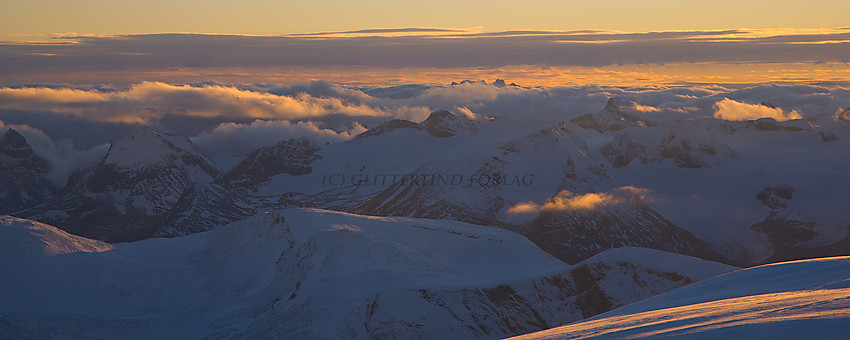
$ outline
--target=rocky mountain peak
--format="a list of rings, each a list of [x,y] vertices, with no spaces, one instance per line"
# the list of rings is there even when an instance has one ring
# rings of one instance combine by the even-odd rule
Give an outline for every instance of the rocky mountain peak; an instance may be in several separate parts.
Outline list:
[[[24,136],[14,129],[9,129],[0,141],[0,155],[4,155],[15,158],[24,158],[33,155],[32,149],[26,140]]]
[[[18,132],[14,129],[9,129],[4,135],[3,139],[0,142],[0,146],[5,147],[24,147],[28,146],[25,138]]]
[[[221,182],[233,184],[238,186],[256,189],[258,185],[267,182],[274,176],[280,174],[286,174],[297,176],[308,174],[312,172],[311,162],[322,158],[317,153],[320,149],[319,145],[306,138],[299,138],[282,141],[274,145],[257,149],[250,153],[247,157],[219,179]]]
[[[607,102],[605,107],[602,111],[595,113],[589,113],[572,119],[571,122],[585,129],[593,129],[602,133],[608,131],[617,131],[631,126],[649,127],[654,126],[655,123],[624,112],[621,108],[629,106],[632,102],[620,98],[612,97]]]
[[[431,113],[427,119],[418,124],[407,120],[394,119],[390,120],[355,137],[354,140],[359,140],[371,136],[376,136],[391,132],[398,129],[406,129],[423,130],[436,137],[450,137],[463,132],[472,132],[478,129],[484,121],[492,120],[491,117],[471,116],[454,114],[446,110],[440,110]]]
[[[850,108],[844,108],[844,109],[836,113],[836,119],[839,120],[846,122],[846,123],[850,123]]]
[[[362,133],[356,136],[353,140],[357,141],[367,137],[380,135],[391,132],[397,129],[419,129],[419,125],[413,122],[406,120],[396,119],[392,119]]]
[[[677,166],[685,168],[701,168],[719,166],[724,158],[735,158],[735,153],[730,147],[708,132],[686,124],[678,124],[670,126],[661,126],[640,130],[633,130],[621,133],[599,150],[616,167],[623,167],[628,165],[634,160],[638,160],[644,163],[659,163],[666,159],[674,161]]]
[[[20,133],[13,129],[9,129],[0,140],[0,215],[11,213],[39,204],[52,197],[58,189],[55,184],[50,181],[44,176],[51,171],[51,166],[45,159],[34,153],[31,147]]]
[[[626,101],[622,99],[614,97],[610,97],[612,98],[609,98],[604,109],[604,111],[606,111],[614,113],[622,113],[619,108],[621,106],[625,105]]]

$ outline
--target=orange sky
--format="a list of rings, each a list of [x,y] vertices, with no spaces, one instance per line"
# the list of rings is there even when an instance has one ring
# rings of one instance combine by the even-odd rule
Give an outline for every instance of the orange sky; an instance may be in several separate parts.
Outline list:
[[[847,26],[846,13],[850,13],[850,2],[842,0],[723,0],[701,1],[661,0],[639,1],[625,0],[570,1],[558,0],[433,0],[427,1],[361,0],[268,1],[264,0],[227,1],[221,0],[157,0],[135,1],[93,0],[35,0],[31,1],[4,1],[0,13],[0,40],[26,40],[53,33],[76,32],[82,34],[127,34],[180,32],[274,35],[311,32],[355,30],[369,28],[424,27],[445,27],[472,28],[487,32],[514,30],[570,30],[599,29],[638,32],[647,31],[793,27],[798,28],[815,28]]]
[[[0,83],[98,83],[131,84],[149,80],[176,83],[210,80],[235,83],[252,82],[290,84],[321,80],[351,85],[373,85],[412,83],[445,84],[466,79],[493,81],[498,78],[526,86],[599,85],[643,85],[697,83],[850,82],[850,29],[845,25],[850,2],[830,0],[794,1],[719,0],[708,2],[660,0],[649,1],[605,0],[590,2],[531,0],[522,2],[494,0],[408,2],[383,0],[360,1],[320,0],[305,2],[277,1],[164,1],[130,2],[94,0],[73,1],[44,0],[7,2],[0,13]]]

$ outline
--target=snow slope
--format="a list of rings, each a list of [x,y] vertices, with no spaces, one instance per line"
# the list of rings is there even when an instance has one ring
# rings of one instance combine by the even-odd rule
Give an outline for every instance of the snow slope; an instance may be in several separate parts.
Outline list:
[[[845,338],[850,330],[850,257],[833,257],[771,264],[733,272],[685,287],[579,322],[514,338],[519,339],[574,339],[665,338],[670,337],[703,339],[800,338]]]
[[[0,273],[0,338],[90,337],[97,338],[218,337],[265,338],[498,338],[542,329],[578,320],[733,268],[675,254],[631,248],[600,256],[573,268],[543,252],[528,240],[510,231],[455,222],[393,217],[371,217],[314,209],[290,209],[261,214],[211,231],[169,239],[154,239],[112,245],[68,234],[49,225],[11,217],[0,218]],[[679,271],[684,268],[703,268],[698,272]],[[640,281],[626,292],[619,288]]]

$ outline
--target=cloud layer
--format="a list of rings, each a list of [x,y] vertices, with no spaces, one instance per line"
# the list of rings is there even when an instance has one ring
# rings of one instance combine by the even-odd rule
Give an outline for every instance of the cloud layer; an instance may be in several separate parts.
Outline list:
[[[451,29],[401,28],[275,36],[219,35],[186,33],[107,36],[58,35],[53,43],[0,43],[0,73],[19,80],[40,79],[59,72],[66,79],[78,78],[88,82],[99,77],[119,76],[123,72],[139,79],[182,77],[184,82],[190,79],[249,78],[281,81],[287,79],[300,81],[319,78],[350,83],[358,81],[347,77],[353,74],[368,82],[408,82],[416,74],[427,80],[444,72],[454,75],[493,70],[502,77],[523,74],[526,79],[567,78],[562,73],[573,73],[591,83],[595,80],[614,81],[619,77],[645,78],[655,82],[664,81],[671,72],[679,75],[698,74],[704,82],[739,82],[743,79],[771,79],[770,71],[781,71],[780,80],[850,80],[850,59],[846,52],[850,43],[850,29],[786,30],[665,31],[636,33],[603,31],[515,31],[480,33]],[[637,66],[683,65],[650,73],[642,72]],[[742,65],[746,65],[746,72],[739,72]]]
[[[609,87],[597,86],[534,88],[478,82],[446,86],[408,85],[371,88],[348,87],[326,82],[313,82],[301,85],[233,84],[206,83],[175,85],[156,82],[145,82],[126,87],[101,86],[59,86],[37,85],[0,87],[0,123],[18,126],[43,147],[36,147],[49,157],[76,157],[97,147],[112,142],[136,125],[156,125],[189,136],[225,168],[236,158],[258,147],[272,145],[285,139],[305,137],[320,143],[334,143],[346,140],[389,119],[405,119],[420,123],[433,111],[447,109],[459,114],[476,114],[508,118],[517,121],[544,125],[567,121],[580,115],[601,111],[610,97],[622,99],[620,110],[647,120],[718,119],[738,121],[768,117],[780,120],[804,118],[816,124],[835,122],[835,113],[850,107],[850,88],[837,85],[764,85],[736,88],[713,85],[657,87]],[[566,208],[611,200],[602,194],[581,198],[561,196],[558,202]],[[514,207],[513,213],[543,209],[544,203],[525,202]]]
[[[337,97],[314,97],[302,91],[289,96],[216,85],[193,86],[181,85],[171,85],[159,82],[142,82],[124,90],[113,91],[87,90],[68,88],[27,87],[19,88],[0,88],[0,109],[51,111],[58,114],[69,115],[89,120],[128,123],[148,123],[169,114],[209,118],[214,117],[279,119],[304,119],[332,114],[359,117],[388,117],[394,115],[378,107],[349,102]]]
[[[231,167],[241,160],[239,156],[243,156],[260,147],[272,145],[284,140],[304,137],[319,143],[333,143],[348,140],[361,133],[366,131],[365,127],[357,123],[350,127],[339,131],[322,127],[314,122],[292,122],[284,120],[271,121],[257,120],[249,124],[231,123],[224,123],[217,126],[210,132],[202,134],[192,140],[202,151],[226,169]]]

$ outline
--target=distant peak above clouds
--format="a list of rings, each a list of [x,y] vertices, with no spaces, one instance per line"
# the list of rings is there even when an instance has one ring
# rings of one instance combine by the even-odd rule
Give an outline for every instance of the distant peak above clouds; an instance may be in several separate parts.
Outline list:
[[[376,136],[388,133],[400,129],[408,129],[424,131],[436,137],[450,137],[460,134],[467,134],[476,131],[481,125],[494,119],[493,117],[489,117],[478,115],[465,108],[459,108],[460,113],[456,114],[446,110],[441,110],[432,112],[427,119],[418,124],[410,121],[395,119],[387,121],[376,127],[360,134],[354,139],[361,139],[372,136]]]
[[[32,149],[22,135],[14,129],[9,128],[0,140],[0,154],[6,155],[11,157],[20,158],[32,155]]]

